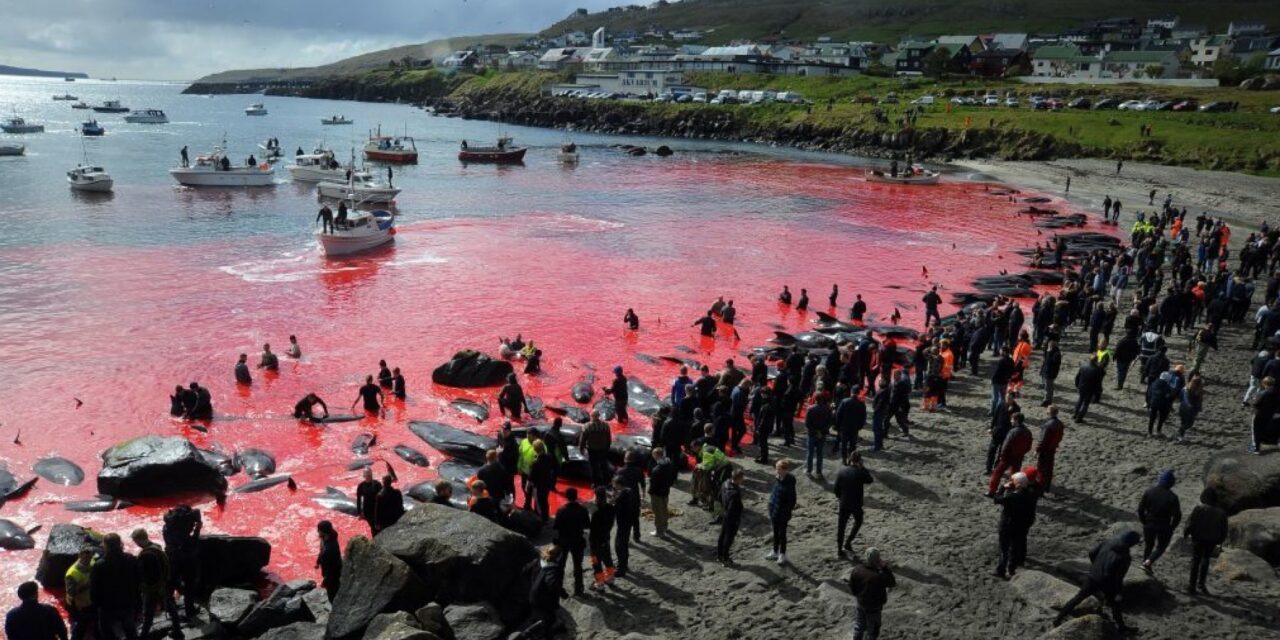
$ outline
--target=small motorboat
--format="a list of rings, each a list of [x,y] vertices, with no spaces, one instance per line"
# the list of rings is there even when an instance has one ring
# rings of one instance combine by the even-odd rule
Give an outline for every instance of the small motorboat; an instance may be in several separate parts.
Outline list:
[[[78,100],[78,97],[73,95],[65,93],[61,95],[55,95],[51,98],[55,101],[71,101]]]
[[[263,103],[254,103],[244,109],[245,115],[252,116],[264,116],[269,113]]]
[[[101,136],[105,134],[105,128],[100,125],[96,120],[90,120],[81,124],[80,129],[83,136]]]
[[[79,191],[94,192],[110,192],[113,187],[113,180],[104,168],[96,166],[77,165],[77,167],[67,172],[68,180],[71,189]]]
[[[894,175],[889,172],[876,169],[868,170],[864,176],[867,182],[907,185],[937,185],[940,178],[940,173],[935,171],[929,171],[918,165],[914,165]]]
[[[414,139],[407,136],[382,136],[379,127],[377,131],[371,134],[363,150],[365,159],[375,161],[387,163],[416,164],[418,160],[418,153]]]
[[[25,154],[25,145],[14,143],[0,142],[0,156],[20,156]]]
[[[95,112],[106,113],[126,113],[130,111],[128,107],[123,105],[119,100],[107,100],[101,105],[91,107]]]
[[[63,78],[65,82],[74,82],[76,78],[68,76]]]
[[[163,110],[155,109],[145,109],[143,110],[136,110],[132,112],[124,117],[125,122],[132,123],[155,124],[164,124],[170,121]]]
[[[274,186],[274,170],[267,162],[256,165],[234,165],[226,156],[225,146],[216,146],[209,154],[198,156],[190,166],[173,168],[169,170],[170,175],[181,184],[189,186],[251,187]]]
[[[348,125],[353,124],[353,120],[348,119],[344,116],[335,115],[329,118],[322,118],[321,121],[322,125]]]
[[[469,146],[465,140],[462,142],[458,157],[461,162],[490,163],[507,163],[511,164],[522,163],[526,152],[528,148],[512,146],[512,138],[504,136],[498,139],[496,146],[488,147],[479,147]]]
[[[369,173],[353,171],[345,182],[325,181],[318,182],[317,191],[321,197],[354,202],[377,204],[391,204],[401,190],[388,184],[377,181]]]
[[[282,156],[282,152],[280,148],[275,145],[274,139],[269,139],[263,143],[259,143],[258,146],[262,152],[263,157],[269,162],[273,162],[279,160]]]
[[[13,134],[37,133],[41,132],[45,129],[43,125],[31,123],[16,115],[0,123],[0,131]]]
[[[579,154],[575,143],[568,142],[561,145],[560,151],[558,155],[559,162],[563,164],[577,164],[579,160]]]
[[[346,173],[341,164],[336,161],[334,154],[331,150],[317,148],[309,154],[295,154],[293,163],[286,167],[291,177],[296,181],[317,182],[321,181],[342,182],[346,180]]]
[[[70,106],[74,109],[86,110],[92,108],[88,104],[82,101],[79,101]]]
[[[317,223],[315,234],[320,243],[322,249],[327,256],[342,256],[370,250],[384,245],[392,241],[395,235],[394,214],[385,210],[367,211],[352,209],[348,213],[348,220],[341,226],[336,226],[326,231],[322,223]]]

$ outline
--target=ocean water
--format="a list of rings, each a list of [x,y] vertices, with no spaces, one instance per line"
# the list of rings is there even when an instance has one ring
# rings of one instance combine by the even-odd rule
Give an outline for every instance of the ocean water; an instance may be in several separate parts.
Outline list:
[[[628,156],[611,145],[657,141],[574,134],[583,158],[577,167],[560,166],[554,157],[566,133],[433,117],[407,106],[248,96],[183,96],[178,85],[3,79],[0,109],[46,124],[46,133],[23,136],[28,156],[0,159],[0,363],[8,385],[0,407],[0,460],[22,479],[37,459],[58,454],[80,463],[89,478],[74,488],[41,481],[27,496],[0,507],[0,515],[25,527],[43,526],[34,551],[0,552],[0,598],[10,598],[11,586],[31,575],[49,527],[64,521],[122,533],[142,524],[158,534],[161,515],[175,500],[161,500],[106,514],[68,513],[61,503],[94,495],[101,450],[141,434],[176,434],[230,452],[251,446],[271,451],[299,488],[230,495],[223,508],[198,495],[208,531],[265,536],[274,546],[271,570],[284,578],[313,577],[316,520],[330,518],[344,539],[368,531],[354,519],[319,507],[308,498],[331,485],[352,493],[359,474],[346,471],[350,441],[360,430],[377,433],[374,457],[392,462],[404,487],[433,477],[442,457],[405,428],[409,419],[437,419],[490,434],[499,429],[494,390],[467,391],[433,386],[429,372],[461,347],[495,352],[499,336],[523,335],[545,351],[543,376],[521,380],[527,393],[551,404],[569,400],[569,387],[595,371],[601,386],[617,364],[665,395],[677,366],[646,363],[636,356],[678,355],[718,366],[771,338],[777,327],[800,332],[815,318],[774,302],[783,285],[808,289],[814,310],[825,310],[832,283],[840,286],[837,314],[845,316],[856,292],[869,302],[872,319],[885,319],[897,308],[912,327],[921,324],[920,298],[931,284],[956,292],[977,276],[1024,269],[1013,250],[1048,240],[1015,212],[1024,206],[987,192],[988,184],[954,173],[932,189],[867,184],[860,160],[722,143],[665,140],[678,152],[670,158]],[[346,156],[377,125],[416,137],[421,164],[395,168],[399,233],[390,248],[355,258],[325,259],[311,236],[318,203],[312,184],[291,182],[281,166],[274,187],[247,191],[179,187],[167,174],[185,143],[193,156],[225,138],[234,158],[260,152],[256,144],[274,135],[286,150],[322,143]],[[391,405],[385,417],[315,428],[289,418],[292,405],[305,392],[318,392],[338,414],[351,404],[361,381],[383,358],[406,373],[409,399]],[[95,114],[108,135],[83,141],[74,129],[89,114],[49,98],[67,91],[92,104],[116,97],[132,108],[162,108],[170,115],[170,125],[127,125],[120,114]],[[241,351],[255,357],[264,342],[283,352],[290,334],[298,335],[305,356],[243,388],[233,384],[232,367]],[[217,418],[205,433],[167,416],[167,393],[194,379],[212,390]],[[458,141],[489,142],[503,130],[531,148],[523,166],[461,165],[456,159]],[[69,192],[63,174],[86,156],[115,176],[115,194],[96,196]],[[739,323],[703,339],[691,325],[719,295],[736,301]],[[459,396],[487,402],[495,415],[480,425],[448,406]],[[410,467],[390,450],[404,443],[428,455],[434,468]],[[624,331],[622,315],[629,306],[641,316],[640,332]],[[353,126],[322,127],[319,119],[338,113],[356,120]],[[262,100],[270,115],[247,118],[244,106]],[[617,430],[648,430],[646,418]],[[1046,206],[1075,211],[1058,199]]]

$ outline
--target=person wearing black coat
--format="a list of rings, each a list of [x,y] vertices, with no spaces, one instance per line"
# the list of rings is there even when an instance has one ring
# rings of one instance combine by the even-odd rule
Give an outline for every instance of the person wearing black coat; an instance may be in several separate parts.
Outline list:
[[[556,473],[555,464],[551,455],[547,452],[545,442],[541,440],[535,440],[533,445],[535,453],[535,459],[531,466],[529,473],[529,483],[532,487],[535,494],[534,504],[536,513],[545,521],[551,518],[549,502],[550,495],[556,484]]]
[[[98,609],[100,631],[106,640],[117,638],[116,627],[120,627],[126,640],[137,639],[136,622],[140,592],[140,571],[137,559],[124,551],[121,538],[113,533],[103,537],[104,555],[93,566],[90,576],[90,586],[91,600]]]
[[[28,581],[19,585],[17,592],[20,604],[6,614],[4,626],[4,635],[10,640],[67,640],[67,631],[66,626],[56,608],[39,602],[39,587],[37,583]]]
[[[873,442],[872,451],[879,451],[883,449],[884,439],[887,435],[889,421],[892,413],[892,388],[888,385],[884,385],[873,395],[873,412],[872,416]]]
[[[730,551],[739,529],[744,508],[742,494],[742,483],[745,473],[740,469],[735,469],[728,480],[722,486],[720,499],[724,510],[717,545],[717,560],[726,565],[731,563]]]
[[[1146,395],[1146,401],[1148,413],[1148,437],[1157,434],[1162,434],[1163,427],[1167,420],[1176,398],[1177,393],[1172,385],[1171,374],[1166,371],[1149,383]]]
[[[775,482],[772,488],[768,502],[768,512],[772,529],[772,550],[766,557],[777,561],[780,565],[786,563],[787,529],[797,501],[796,482],[795,477],[791,474],[792,464],[789,460],[778,460],[775,466]]]
[[[1115,346],[1114,355],[1117,367],[1117,377],[1115,389],[1123,389],[1126,377],[1134,361],[1138,358],[1141,349],[1138,340],[1138,335],[1136,331],[1126,333]]]
[[[1170,369],[1171,363],[1167,355],[1167,348],[1161,343],[1156,353],[1149,357],[1143,367],[1143,382],[1148,384],[1151,380],[1159,378],[1160,374]]]
[[[652,534],[661,537],[668,533],[669,508],[669,501],[670,490],[677,478],[677,471],[674,464],[667,455],[664,447],[655,447],[652,452],[653,461],[650,468],[648,489],[655,527]]]
[[[632,534],[639,526],[639,495],[619,476],[615,476],[613,482],[616,525],[614,537],[614,546],[617,557],[617,568],[616,575],[623,578],[627,575],[629,567],[629,545]]]
[[[549,640],[556,636],[557,616],[560,606],[560,600],[568,595],[564,588],[565,553],[561,547],[553,544],[543,548],[540,555],[540,560],[534,561],[530,567],[534,576],[529,590],[529,600],[533,615],[540,625],[537,631],[542,638]]]
[[[888,591],[896,586],[895,576],[876,548],[872,547],[866,550],[864,562],[855,567],[850,573],[849,582],[850,591],[855,596],[857,604],[854,613],[853,640],[876,640],[880,635],[883,608],[887,601]]]
[[[322,520],[317,525],[317,530],[320,540],[320,548],[315,565],[320,570],[322,578],[322,586],[325,590],[329,601],[333,601],[340,587],[342,568],[342,557],[337,533],[330,521]]]
[[[912,383],[909,374],[904,370],[899,370],[896,380],[892,386],[891,401],[893,408],[893,414],[902,432],[904,437],[910,438],[909,426],[910,428],[909,413],[911,403]]]
[[[489,495],[494,501],[501,503],[509,495],[514,493],[510,478],[504,466],[499,460],[499,451],[490,449],[486,454],[486,462],[475,474],[477,478],[485,483]]]
[[[1255,396],[1253,400],[1254,415],[1252,420],[1250,452],[1256,454],[1260,454],[1262,444],[1275,440],[1272,431],[1276,415],[1280,410],[1280,391],[1275,388],[1275,379],[1269,376],[1262,379],[1262,391]]]
[[[1200,498],[1201,504],[1195,507],[1186,521],[1184,537],[1190,539],[1192,546],[1192,557],[1187,592],[1193,596],[1198,588],[1201,593],[1209,595],[1205,586],[1210,562],[1215,548],[1226,540],[1228,532],[1228,518],[1226,512],[1218,506],[1216,491],[1213,487],[1206,487],[1202,492]]]
[[[1145,573],[1152,574],[1152,564],[1165,552],[1182,517],[1179,497],[1171,490],[1177,480],[1172,469],[1160,473],[1156,484],[1145,491],[1138,506],[1137,513],[1143,528],[1144,547],[1142,568]]]
[[[866,425],[867,409],[865,403],[859,396],[860,388],[856,386],[846,393],[839,386],[837,390],[838,394],[845,394],[837,407],[834,420],[836,428],[840,459],[847,459],[850,453],[857,449],[860,430]]]
[[[1002,508],[998,532],[999,550],[999,559],[993,575],[1003,580],[1014,575],[1018,567],[1025,561],[1027,536],[1035,517],[1035,511],[1039,496],[1036,488],[1030,485],[1028,477],[1020,472],[1014,475],[998,489],[992,500]]]
[[[614,563],[610,545],[610,534],[614,527],[617,517],[617,510],[609,500],[607,487],[598,485],[595,489],[594,512],[591,517],[588,541],[596,587],[601,588],[605,582],[610,581],[614,574]]]
[[[591,526],[590,516],[586,508],[578,502],[578,492],[576,488],[570,487],[565,490],[565,503],[556,512],[552,526],[555,532],[554,542],[562,548],[573,561],[574,595],[582,595],[584,591],[582,566],[584,551],[586,547],[585,531]]]
[[[991,401],[988,416],[996,415],[998,406],[1003,400],[1014,371],[1014,363],[1007,348],[1002,348],[998,359],[994,367],[991,377]]]
[[[989,476],[995,468],[997,456],[1009,433],[1013,426],[1013,416],[1020,413],[1020,406],[1014,399],[1010,398],[998,408],[997,413],[993,418],[991,427],[989,431],[989,444],[987,452],[985,474]]]
[[[863,507],[865,487],[874,482],[873,476],[863,465],[861,454],[852,450],[845,458],[846,464],[837,474],[833,487],[839,505],[837,524],[837,555],[843,558],[851,548],[853,542],[862,527],[864,515]],[[850,516],[853,518],[853,528],[846,539],[845,534]]]
[[[641,498],[646,487],[644,463],[639,452],[635,451],[627,451],[624,457],[624,466],[617,471],[615,478],[619,480],[630,490],[635,499],[632,505],[632,511],[629,521],[635,523],[632,533],[632,538],[639,543],[642,537],[639,529]],[[615,502],[615,507],[619,503]]]
[[[405,512],[402,492],[393,486],[395,479],[391,474],[383,477],[383,486],[377,498],[375,511],[376,517],[377,530],[381,531],[397,523]]]
[[[1062,354],[1057,341],[1049,341],[1045,349],[1039,373],[1041,379],[1044,396],[1041,406],[1047,407],[1053,403],[1056,380],[1060,374],[1062,359]]]
[[[969,339],[967,360],[970,367],[970,374],[975,376],[979,375],[979,365],[982,353],[986,348],[991,336],[991,329],[989,324],[984,322],[972,334]]]
[[[1078,370],[1075,379],[1075,385],[1078,393],[1078,397],[1073,415],[1074,422],[1084,422],[1090,404],[1100,391],[1104,373],[1094,356]]]
[[[753,420],[754,425],[753,442],[758,450],[758,454],[754,461],[760,464],[768,464],[769,446],[768,440],[773,434],[776,422],[777,404],[769,387],[762,387]]]
[[[1090,553],[1091,567],[1079,592],[1064,605],[1054,623],[1055,628],[1066,621],[1077,606],[1086,599],[1095,595],[1101,595],[1104,602],[1109,606],[1116,625],[1122,633],[1132,631],[1123,621],[1122,603],[1119,598],[1124,578],[1131,564],[1131,548],[1140,542],[1141,536],[1135,531],[1129,530],[1112,539],[1098,543]]]

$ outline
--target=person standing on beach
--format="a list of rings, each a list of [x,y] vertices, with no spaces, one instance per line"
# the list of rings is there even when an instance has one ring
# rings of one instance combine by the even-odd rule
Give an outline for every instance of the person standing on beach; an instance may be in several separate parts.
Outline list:
[[[340,587],[342,568],[341,548],[339,544],[338,535],[331,522],[327,520],[321,520],[316,527],[320,540],[320,548],[315,565],[320,571],[322,578],[321,585],[324,589],[330,602],[334,600]]]
[[[591,481],[595,487],[607,484],[611,475],[608,459],[608,455],[612,442],[612,434],[608,425],[601,420],[598,412],[592,411],[591,420],[581,432],[578,445],[581,452],[586,455],[590,469]]]
[[[1097,395],[1098,389],[1102,382],[1102,369],[1098,366],[1096,358],[1090,358],[1090,360],[1081,366],[1076,375],[1075,382],[1078,396],[1073,415],[1074,422],[1084,422],[1089,406]]]
[[[862,526],[864,517],[863,507],[865,487],[875,481],[872,475],[864,466],[860,453],[852,450],[845,458],[845,465],[837,474],[833,488],[838,501],[837,536],[837,556],[845,558]],[[853,529],[846,538],[845,534],[847,525],[850,517],[853,517]]]
[[[565,490],[565,504],[558,509],[554,518],[555,543],[565,550],[573,561],[574,596],[582,596],[584,591],[582,564],[586,542],[584,535],[591,525],[591,516],[583,505],[578,502],[578,490],[572,486]]]
[[[1047,407],[1048,418],[1041,426],[1039,439],[1036,445],[1037,460],[1036,465],[1042,480],[1043,491],[1048,493],[1051,489],[1057,450],[1065,433],[1065,425],[1058,417],[1058,408],[1052,404]]]
[[[775,466],[775,480],[768,502],[768,512],[772,529],[772,550],[765,558],[775,560],[780,565],[786,564],[787,529],[797,501],[796,484],[795,478],[790,472],[793,466],[789,460],[784,459],[778,461]]]
[[[850,575],[849,582],[850,589],[857,602],[854,613],[853,640],[877,640],[881,631],[882,611],[887,600],[888,590],[897,586],[893,572],[875,547],[871,547],[866,550],[863,562],[853,569]]]
[[[1226,541],[1228,533],[1228,518],[1226,512],[1218,506],[1216,490],[1212,487],[1206,487],[1202,492],[1200,498],[1201,504],[1195,507],[1187,520],[1184,531],[1184,538],[1189,538],[1192,545],[1192,555],[1187,593],[1194,596],[1197,589],[1205,595],[1210,595],[1205,586],[1210,562],[1216,547]]]
[[[742,469],[735,469],[728,480],[722,485],[720,499],[724,510],[721,522],[721,526],[717,542],[717,560],[727,565],[732,563],[730,552],[740,526],[743,512],[742,483],[745,474]]]
[[[823,479],[822,468],[825,442],[831,426],[832,416],[826,393],[821,392],[816,395],[813,403],[809,405],[805,413],[806,445],[806,457],[805,461],[806,475],[810,478]]]
[[[1131,548],[1142,540],[1138,532],[1129,530],[1112,539],[1098,543],[1090,553],[1091,567],[1079,592],[1063,606],[1053,624],[1055,628],[1067,620],[1078,605],[1091,596],[1100,595],[1102,600],[1110,609],[1116,625],[1121,633],[1128,633],[1133,630],[1123,622],[1122,604],[1119,597],[1124,578],[1131,564]]]
[[[1056,340],[1052,340],[1047,342],[1039,372],[1044,392],[1043,406],[1047,407],[1053,405],[1056,380],[1060,374],[1062,355],[1061,351]]]
[[[995,464],[989,480],[988,497],[994,496],[999,485],[1005,473],[1020,469],[1026,454],[1032,448],[1032,436],[1030,431],[1025,425],[1024,416],[1020,413],[1011,413],[1010,418],[1010,428],[1000,445]]]
[[[1026,555],[1026,539],[1034,519],[1037,500],[1036,489],[1032,487],[1026,474],[1017,472],[991,496],[996,504],[1002,507],[998,532],[999,550],[999,559],[993,576],[1005,580],[1014,575]]]
[[[941,324],[941,319],[939,311],[939,305],[943,302],[938,293],[938,288],[935,284],[929,292],[923,296],[922,301],[926,305],[925,320],[925,327],[930,326],[931,319],[937,324]]]
[[[622,476],[615,476],[613,480],[614,502],[616,525],[614,540],[615,551],[617,556],[617,577],[626,577],[629,567],[629,548],[630,540],[634,532],[638,531],[639,523],[639,495],[625,481]]]
[[[134,556],[124,551],[122,541],[119,535],[111,533],[103,537],[104,555],[92,568],[90,580],[91,599],[98,609],[98,629],[105,640],[117,639],[116,628],[120,627],[126,640],[137,639],[136,626],[140,589],[138,561]]]
[[[173,595],[173,584],[170,578],[171,567],[169,559],[162,547],[151,541],[145,529],[138,528],[132,532],[131,539],[139,549],[138,555],[139,581],[143,622],[140,634],[143,638],[149,638],[156,608],[163,608],[170,618],[171,628],[170,637],[181,640],[183,635],[180,629],[181,625]]]
[[[1119,175],[1120,174],[1123,167],[1123,159],[1118,159],[1116,165],[1116,170],[1115,175]]]
[[[1145,491],[1138,506],[1137,513],[1143,528],[1144,547],[1142,569],[1150,576],[1153,571],[1152,566],[1165,552],[1182,517],[1179,499],[1172,489],[1177,480],[1172,470],[1165,470],[1159,476],[1156,484]]]
[[[675,465],[667,455],[664,447],[654,447],[652,452],[653,462],[649,472],[648,492],[655,525],[652,535],[659,537],[665,537],[668,533],[669,509],[669,502],[670,490],[677,478],[677,471]]]
[[[612,580],[615,572],[609,541],[610,534],[615,524],[616,510],[609,500],[608,487],[599,484],[595,489],[595,509],[590,521],[589,534],[589,546],[594,577],[595,577],[594,588],[603,588],[604,584]]]
[[[1275,378],[1266,375],[1262,381],[1262,389],[1253,399],[1254,414],[1252,419],[1251,440],[1248,451],[1256,455],[1260,455],[1262,444],[1275,441],[1272,432],[1276,414],[1280,411],[1280,392],[1275,387]]]

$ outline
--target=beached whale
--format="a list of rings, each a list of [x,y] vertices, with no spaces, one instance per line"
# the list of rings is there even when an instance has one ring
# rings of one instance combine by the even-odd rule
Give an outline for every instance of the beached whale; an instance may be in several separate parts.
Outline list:
[[[586,379],[580,381],[574,384],[571,389],[571,397],[577,402],[581,404],[586,404],[591,401],[594,396],[594,376],[588,375]]]
[[[321,423],[325,424],[338,423],[357,421],[364,419],[365,415],[341,414],[336,415],[331,415],[325,418],[315,418],[310,421],[314,423]]]
[[[439,451],[460,460],[477,464],[484,464],[486,450],[497,448],[497,442],[495,438],[472,433],[443,423],[431,421],[410,421],[409,430]]]
[[[402,459],[416,466],[425,467],[430,467],[430,462],[425,455],[409,446],[401,444],[394,447],[394,452]]]
[[[658,357],[643,353],[635,353],[634,356],[636,359],[643,363],[652,365],[659,364],[660,361]]]
[[[327,487],[324,493],[312,496],[312,501],[321,506],[351,516],[360,516],[355,501],[340,490],[333,487]]]
[[[233,491],[237,493],[252,493],[261,491],[282,484],[288,483],[292,481],[290,474],[282,474],[282,475],[259,478],[238,486]]]
[[[478,422],[483,422],[489,417],[490,413],[487,406],[468,399],[456,399],[451,402],[452,407],[465,415],[473,418]]]
[[[208,449],[200,448],[199,452],[206,462],[218,469],[223,476],[232,476],[240,471],[236,464],[234,459],[222,452],[218,445],[213,445],[213,447]]]
[[[592,409],[595,413],[599,415],[600,419],[607,421],[613,420],[616,416],[616,408],[614,402],[611,398],[602,398],[597,400]]]
[[[473,350],[464,350],[456,353],[450,361],[436,368],[432,374],[432,382],[442,385],[465,388],[473,388],[495,386],[503,384],[514,369],[510,362],[494,359],[487,355]]]
[[[81,484],[85,477],[83,470],[73,462],[64,458],[54,456],[38,460],[33,466],[33,471],[39,476],[47,481],[66,486],[73,486]]]
[[[376,436],[369,432],[360,432],[353,438],[351,446],[351,451],[358,455],[368,455],[370,449],[376,442]]]
[[[637,378],[633,376],[628,378],[628,405],[643,415],[653,417],[664,405],[656,391]]]
[[[271,454],[263,450],[255,448],[249,448],[237,453],[235,457],[235,464],[251,477],[257,479],[269,476],[276,471],[276,461]]]
[[[527,395],[525,400],[527,411],[529,416],[535,419],[543,419],[545,416],[545,406],[544,401],[540,398]]]
[[[68,501],[63,503],[64,509],[74,512],[104,512],[128,508],[134,504],[126,500],[114,498],[110,496],[100,494],[93,498],[82,500]]]
[[[349,471],[356,471],[373,465],[375,461],[365,458],[367,459],[358,459],[348,464],[346,468]]]
[[[12,521],[5,519],[0,519],[0,549],[11,550],[26,550],[35,548],[35,543],[29,532]]]
[[[20,497],[29,491],[34,485],[38,478],[31,478],[25,481],[20,482],[7,468],[3,463],[0,463],[0,504],[5,500]]]
[[[545,408],[546,410],[558,415],[566,417],[573,422],[583,424],[589,422],[590,416],[586,411],[578,407],[562,404]]]
[[[405,493],[405,495],[421,503],[434,502],[436,495],[435,481],[424,481],[411,486]],[[465,483],[451,482],[453,493],[449,502],[451,506],[464,510],[468,508],[467,499],[468,492]]]

